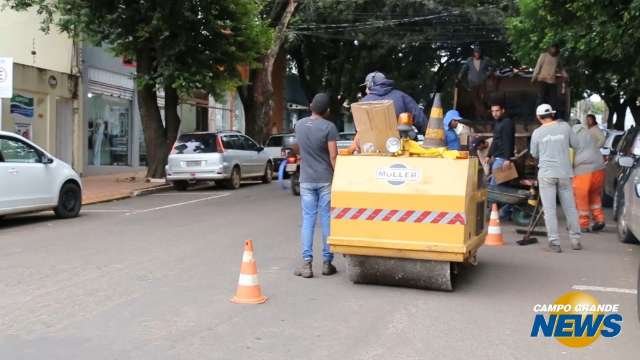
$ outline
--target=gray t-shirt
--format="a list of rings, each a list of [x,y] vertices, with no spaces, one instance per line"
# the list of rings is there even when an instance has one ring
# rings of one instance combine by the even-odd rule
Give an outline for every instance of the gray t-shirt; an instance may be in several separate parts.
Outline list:
[[[603,158],[599,148],[596,144],[590,131],[583,124],[578,124],[573,127],[573,131],[577,134],[578,145],[575,149],[574,170],[575,175],[581,175],[604,169],[605,167]]]
[[[555,121],[541,126],[534,131],[532,135],[530,149],[532,156],[538,159],[538,177],[559,178],[569,178],[573,177],[573,171],[570,159],[570,155],[569,151],[570,147],[577,148],[578,144],[577,137],[569,125],[563,121]]]
[[[301,159],[300,180],[301,183],[331,183],[333,176],[333,168],[328,148],[328,141],[336,141],[338,133],[336,127],[333,123],[322,118],[317,118],[308,117],[297,122],[295,127],[296,141],[299,146]]]

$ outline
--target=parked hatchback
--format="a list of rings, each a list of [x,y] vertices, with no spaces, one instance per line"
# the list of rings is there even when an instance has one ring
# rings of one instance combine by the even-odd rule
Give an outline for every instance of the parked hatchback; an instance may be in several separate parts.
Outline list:
[[[59,218],[70,218],[75,217],[80,213],[82,198],[82,190],[80,177],[69,165],[51,155],[27,139],[12,133],[0,131],[0,218],[5,215],[46,210],[53,210]]]
[[[629,243],[637,243],[640,238],[640,147],[636,147],[631,155],[618,158],[622,170],[622,174],[617,192],[616,203],[614,208],[619,238],[622,242]]]
[[[166,178],[179,190],[186,190],[190,184],[214,181],[219,182],[231,189],[239,188],[242,179],[259,179],[266,183],[271,183],[273,176],[273,162],[264,149],[246,135],[234,131],[214,132],[185,133],[179,136],[169,156],[166,168]]]

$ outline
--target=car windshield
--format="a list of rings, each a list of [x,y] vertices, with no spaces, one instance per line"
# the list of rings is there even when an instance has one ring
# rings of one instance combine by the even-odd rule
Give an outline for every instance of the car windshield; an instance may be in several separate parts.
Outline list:
[[[266,147],[285,147],[290,146],[295,143],[295,136],[293,135],[277,135],[279,136],[274,136],[270,137],[266,144]]]
[[[180,136],[174,147],[173,152],[177,154],[189,154],[212,153],[217,152],[216,135],[208,133],[198,133],[196,134],[184,134]]]
[[[340,133],[338,137],[338,140],[343,141],[351,141],[354,139],[355,135],[355,133]]]

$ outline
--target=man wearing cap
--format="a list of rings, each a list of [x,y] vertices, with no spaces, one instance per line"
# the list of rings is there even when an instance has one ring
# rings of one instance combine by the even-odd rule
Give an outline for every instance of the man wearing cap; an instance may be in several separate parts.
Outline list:
[[[301,159],[300,164],[300,189],[302,213],[301,239],[303,264],[293,274],[307,278],[313,277],[312,265],[313,255],[313,241],[316,222],[319,215],[322,232],[323,254],[323,275],[331,275],[336,273],[336,268],[332,265],[333,255],[330,251],[327,241],[330,228],[330,210],[331,186],[337,155],[337,147],[336,140],[338,133],[336,126],[324,118],[329,113],[330,101],[328,94],[320,93],[315,96],[310,106],[312,112],[311,116],[298,121],[295,128],[295,133],[297,145]]]
[[[461,83],[465,77],[467,82],[465,87],[471,91],[476,117],[479,118],[483,117],[485,113],[486,82],[488,78],[495,70],[493,62],[488,58],[483,56],[481,48],[479,44],[472,46],[473,52],[473,56],[467,59],[461,68],[457,78],[457,84]]]
[[[419,133],[424,133],[427,121],[426,115],[413,98],[401,91],[394,88],[394,82],[386,78],[384,74],[380,72],[372,72],[366,76],[365,83],[367,95],[360,101],[368,101],[391,100],[393,101],[397,118],[402,113],[412,113],[414,124]]]
[[[569,152],[570,148],[577,148],[579,144],[576,134],[566,122],[554,120],[555,112],[549,104],[543,104],[537,107],[536,113],[538,120],[543,124],[532,133],[530,154],[538,160],[538,180],[550,250],[559,254],[562,250],[559,242],[558,223],[556,209],[556,197],[559,197],[568,225],[572,249],[577,250],[583,249],[580,242],[581,235],[572,184],[573,171]]]

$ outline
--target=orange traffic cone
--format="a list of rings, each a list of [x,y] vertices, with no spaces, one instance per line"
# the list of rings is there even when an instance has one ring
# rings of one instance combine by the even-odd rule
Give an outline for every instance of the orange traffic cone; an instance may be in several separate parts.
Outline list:
[[[426,148],[432,148],[445,147],[444,138],[443,111],[440,95],[440,93],[436,93],[434,99],[429,118],[426,131],[425,132],[423,146]]]
[[[234,303],[245,304],[257,304],[264,303],[268,298],[262,295],[258,279],[256,262],[253,256],[253,244],[251,240],[246,240],[243,254],[241,267],[236,294],[230,301]]]
[[[495,246],[499,246],[504,245],[504,241],[501,229],[498,210],[497,204],[493,203],[492,210],[490,215],[490,219],[488,227],[488,233],[485,239],[484,245]]]

